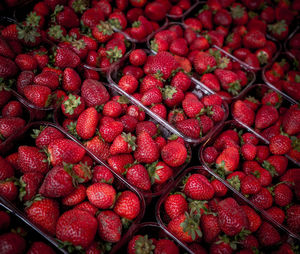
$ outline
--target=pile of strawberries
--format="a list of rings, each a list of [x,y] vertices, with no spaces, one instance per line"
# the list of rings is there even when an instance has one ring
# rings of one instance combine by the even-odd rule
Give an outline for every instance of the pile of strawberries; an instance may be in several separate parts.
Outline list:
[[[187,0],[49,0],[27,1],[6,0],[0,6],[1,13],[3,6],[17,6],[15,10],[7,12],[8,17],[0,16],[0,195],[47,235],[50,245],[70,253],[181,253],[185,251],[192,253],[297,253],[300,237],[300,140],[300,113],[299,26],[300,1],[226,0],[191,1]],[[1,253],[11,253],[8,248],[16,248],[13,253],[45,253],[49,248],[39,242],[33,246],[14,234],[4,239],[8,247],[0,245]],[[155,214],[158,223],[155,229],[136,230],[141,220],[147,221],[150,213]],[[2,213],[0,223],[1,233],[6,234],[1,228],[8,216]],[[20,244],[8,246],[13,239]]]
[[[223,183],[216,179],[208,172],[199,167],[187,169],[186,174],[181,175],[173,188],[169,188],[167,193],[162,197],[159,208],[160,220],[170,232],[186,246],[191,251],[198,253],[252,253],[257,250],[266,250],[271,253],[288,253],[288,251],[293,251],[293,246],[286,242],[281,230],[271,224],[262,216],[252,208],[241,200],[236,198],[233,194]]]
[[[300,114],[300,110],[297,104],[292,105],[288,100],[274,90],[264,85],[260,86],[252,87],[249,92],[245,95],[243,99],[235,101],[232,105],[232,114],[234,118],[248,126],[253,128],[254,131],[269,141],[270,151],[276,155],[282,155],[286,154],[299,163],[300,159],[300,145],[300,124],[299,120]]]
[[[140,219],[144,212],[144,204],[139,194],[133,189],[124,183],[105,166],[99,165],[89,157],[84,148],[65,136],[58,128],[50,126],[42,126],[38,129],[33,129],[39,125],[35,124],[24,133],[23,141],[18,140],[19,145],[14,153],[9,153],[5,158],[1,156],[1,177],[0,190],[1,196],[15,202],[21,202],[20,207],[23,207],[28,219],[50,236],[56,236],[62,247],[66,247],[69,251],[84,249],[91,251],[96,248],[111,249],[112,245],[120,241],[121,237],[133,221]],[[35,139],[28,144],[30,140],[30,133]],[[95,243],[97,238],[101,241],[101,245]]]
[[[238,123],[234,122],[232,123],[228,122],[210,141],[203,149],[201,156],[208,167],[229,183],[233,187],[252,202],[256,208],[264,210],[276,221],[280,224],[286,224],[289,229],[298,235],[300,231],[300,224],[298,223],[300,216],[300,207],[297,201],[299,199],[300,191],[299,185],[300,181],[300,168],[288,161],[288,159],[280,153],[277,153],[284,144],[281,144],[281,140],[277,142],[272,139],[269,145],[256,135],[243,128],[239,128]],[[276,139],[280,138],[275,135]]]

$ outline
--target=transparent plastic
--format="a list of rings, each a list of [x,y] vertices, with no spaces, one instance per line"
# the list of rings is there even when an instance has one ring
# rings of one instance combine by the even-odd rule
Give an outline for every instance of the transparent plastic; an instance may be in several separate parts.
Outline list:
[[[174,183],[174,185],[169,187],[164,193],[158,201],[156,205],[156,218],[160,226],[171,236],[176,239],[175,235],[174,235],[168,230],[167,225],[170,220],[164,210],[164,203],[169,194],[174,193],[177,191],[181,192],[182,190],[180,187],[183,180],[187,175],[195,173],[203,175],[207,177],[214,177],[223,183],[228,189],[226,197],[231,197],[235,199],[239,204],[248,205],[251,207],[252,205],[246,198],[241,195],[226,182],[216,174],[204,165],[202,166],[194,166],[187,169],[178,177]],[[296,243],[300,242],[296,235],[291,233],[271,218],[263,211],[258,210],[253,207],[260,216],[262,220],[268,222],[275,227],[278,232],[282,235],[282,238],[286,237],[288,242]],[[188,244],[177,239],[177,241],[189,254],[194,252],[189,248]],[[210,245],[202,242],[201,245],[208,250]],[[271,249],[270,247],[266,248],[266,253],[270,253]],[[277,245],[274,250],[277,250]]]
[[[229,189],[248,204],[254,208],[266,218],[278,227],[285,231],[287,233],[294,238],[300,240],[300,235],[292,232],[286,225],[283,225],[274,220],[267,212],[255,206],[248,198],[243,195],[233,187],[225,180],[221,177],[205,162],[204,157],[204,151],[207,147],[212,145],[220,134],[224,131],[230,129],[235,129],[238,131],[242,129],[244,133],[247,132],[253,133],[259,140],[259,145],[268,145],[268,141],[260,135],[247,126],[242,123],[235,120],[225,122],[223,126],[219,127],[212,137],[204,143],[202,147],[199,150],[199,159],[204,168],[211,174],[227,186],[228,190]],[[297,168],[293,162],[289,162],[286,172],[291,168]],[[272,185],[280,182],[279,178],[274,176],[272,179]],[[299,203],[294,196],[294,202]],[[241,167],[236,170],[241,170]]]
[[[172,125],[153,112],[147,107],[142,104],[142,103],[132,96],[120,88],[117,84],[119,79],[118,75],[120,72],[121,67],[126,66],[128,62],[129,54],[124,60],[120,62],[119,68],[111,69],[107,77],[110,87],[111,87],[120,94],[128,98],[132,104],[136,105],[141,108],[152,118],[172,133],[182,138],[188,143],[195,145],[202,143],[213,133],[215,128],[219,125],[223,123],[227,118],[229,113],[228,110],[228,106],[224,100],[222,106],[225,113],[223,120],[219,122],[204,136],[200,138],[192,138],[187,136],[180,132]],[[197,82],[192,79],[195,85],[194,89],[188,91],[197,95],[200,100],[205,94],[216,94],[212,91],[209,91],[204,88]],[[149,55],[152,53],[148,50],[145,50]]]
[[[31,138],[30,135],[33,129],[39,129],[40,126],[50,126],[58,130],[63,133],[65,137],[76,142],[79,146],[83,148],[88,156],[97,164],[101,165],[106,166],[103,162],[98,159],[95,155],[90,152],[79,142],[71,135],[68,133],[61,127],[53,123],[41,121],[39,122],[33,122],[27,126],[26,130],[18,135],[12,140],[13,146],[9,148],[7,148],[6,153],[7,155],[12,152],[16,152],[19,146],[24,144],[29,145],[34,145],[34,139]],[[145,201],[142,194],[140,192],[130,185],[121,177],[112,170],[108,168],[114,176],[114,182],[113,184],[117,191],[118,192],[122,190],[129,190],[136,194],[139,199],[140,203],[140,212],[138,216],[134,220],[130,226],[127,230],[131,230],[131,227],[142,220],[145,212]],[[22,207],[22,205],[18,203],[15,205],[11,204],[11,202],[7,202],[11,210],[15,213],[20,213],[17,211],[23,211],[17,209]],[[39,230],[38,232],[43,235],[43,237],[47,239],[54,244],[56,244],[55,246],[58,246],[53,238]],[[112,247],[111,253],[116,253],[118,250],[118,243]],[[29,223],[33,224],[27,221],[25,216],[21,217]]]

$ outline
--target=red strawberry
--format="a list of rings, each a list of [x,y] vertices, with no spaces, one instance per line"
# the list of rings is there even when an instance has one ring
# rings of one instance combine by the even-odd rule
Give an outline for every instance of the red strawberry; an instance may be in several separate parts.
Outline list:
[[[275,135],[277,136],[273,136],[270,140],[269,148],[271,153],[277,155],[282,155],[288,153],[288,152],[291,148],[292,142],[290,138],[284,135]]]
[[[189,51],[187,41],[183,38],[178,38],[171,42],[171,43],[169,48],[170,52],[176,55],[182,56],[186,56],[187,55]]]
[[[225,27],[230,25],[232,22],[232,18],[230,14],[230,12],[225,9],[222,9],[218,10],[214,16],[213,20],[216,25],[221,26],[225,26]]]
[[[148,90],[142,95],[141,102],[146,106],[151,106],[149,105],[154,104],[161,103],[163,100],[163,96],[161,90],[158,88],[152,88]]]
[[[250,30],[243,38],[243,43],[246,48],[252,49],[256,49],[264,47],[266,44],[266,40],[265,36],[261,31],[257,30]]]
[[[136,138],[129,133],[128,134],[124,133],[122,133],[122,134],[116,137],[113,142],[110,148],[110,154],[113,155],[125,153],[130,153],[135,150],[136,146],[135,147],[135,142]]]
[[[48,171],[48,167],[47,156],[42,152],[40,152],[38,148],[30,146],[19,146],[18,151],[18,166],[23,173],[28,173],[32,172],[46,174]]]
[[[180,252],[179,248],[172,240],[166,239],[160,239],[156,242],[155,247],[155,252],[158,253],[170,253],[179,254]]]
[[[100,236],[102,240],[109,242],[117,242],[121,239],[122,229],[122,224],[120,219],[118,215],[112,211],[108,210],[106,211],[102,211],[98,214],[97,218],[98,222],[98,231]]]
[[[93,107],[91,107],[86,109],[79,115],[76,126],[76,131],[79,136],[83,139],[89,139],[93,137],[96,131],[96,129],[98,122],[98,113],[96,109]]]
[[[277,243],[281,240],[280,234],[278,232],[272,225],[267,222],[263,222],[263,223],[259,229],[258,232],[258,239],[261,245],[264,246],[271,246]]]
[[[239,81],[239,78],[236,73],[232,72],[234,71],[220,69],[216,69],[214,73],[216,75],[220,82],[223,89],[224,89],[233,95],[237,95],[240,91],[241,89],[241,85]]]
[[[257,208],[262,209],[267,209],[271,207],[273,202],[273,199],[271,194],[269,190],[265,188],[261,188],[260,192],[250,197],[250,199],[249,199]]]
[[[33,70],[37,69],[37,62],[34,57],[28,54],[20,54],[15,58],[15,62],[22,71],[35,71]]]
[[[187,210],[188,212],[188,204],[185,197],[182,193],[175,193],[177,194],[172,194],[167,197],[164,203],[164,207],[165,211],[170,218],[173,219],[177,217],[179,215],[184,214]]]
[[[234,3],[230,8],[232,17],[233,19],[233,23],[237,24],[238,25],[243,25],[247,24],[248,20],[248,14],[246,10],[245,6],[242,6],[244,5],[238,3]]]
[[[67,241],[76,246],[80,246],[83,248],[87,248],[92,242],[96,234],[97,230],[97,220],[88,212],[77,209],[73,209],[63,213],[59,218],[57,222],[56,231],[56,235],[58,239],[64,242]]]
[[[278,206],[283,207],[288,205],[292,202],[293,194],[291,189],[284,183],[280,183],[278,184],[277,184],[271,188],[273,192],[274,196],[274,201]]]
[[[134,186],[140,188],[138,189],[146,190],[144,191],[150,190],[151,186],[151,183],[150,178],[148,172],[145,167],[141,164],[136,164],[132,166],[131,166],[127,169],[126,176],[126,178],[130,184],[131,183]]]
[[[138,80],[132,75],[125,75],[119,80],[118,85],[122,90],[130,94],[134,93],[136,90],[138,86]]]
[[[25,239],[18,234],[17,233],[9,232],[8,233],[4,233],[0,235],[0,242],[1,240],[0,251],[2,253],[11,253],[20,254],[25,252],[26,248],[26,243]]]
[[[32,137],[35,138],[35,145],[39,148],[48,147],[48,146],[52,140],[64,138],[64,136],[62,132],[55,128],[50,126],[44,127],[46,128],[41,127],[40,130],[36,129],[33,130],[33,134]]]
[[[28,203],[27,208],[25,208],[25,211],[28,218],[31,221],[36,225],[40,227],[46,232],[52,235],[55,235],[56,224],[59,217],[59,207],[58,203],[54,200],[53,199],[45,198],[37,196],[33,201]]]
[[[108,143],[106,143],[103,139],[98,136],[95,136],[90,140],[84,143],[85,147],[101,160],[105,160],[109,157],[110,153],[109,151],[110,147]]]
[[[219,81],[214,74],[210,73],[207,73],[203,75],[200,80],[202,83],[210,89],[211,89],[216,92],[220,91],[220,85]]]
[[[188,155],[187,150],[184,144],[180,143],[179,143],[176,141],[171,141],[165,145],[162,149],[161,152],[161,156],[164,162],[168,165],[172,167],[178,167],[182,165],[186,162]]]
[[[32,103],[36,106],[39,107],[48,107],[51,103],[51,89],[45,86],[35,85],[29,85],[23,88],[25,97]]]
[[[85,150],[76,143],[74,141],[66,139],[56,139],[51,142],[50,143],[48,147],[49,159],[52,165],[53,166],[62,165],[63,162],[68,163],[75,164],[81,161],[82,159],[85,154]]]
[[[195,98],[186,98],[182,101],[182,105],[184,112],[187,116],[191,118],[195,118],[201,114],[202,114],[204,110],[204,106],[202,102],[197,99],[199,98],[193,99]]]
[[[70,92],[74,92],[76,91],[80,88],[81,84],[81,80],[79,75],[78,74],[74,69],[70,68],[65,68],[64,72],[63,73],[63,81],[62,86],[64,90]]]
[[[132,237],[128,244],[127,251],[128,254],[136,254],[146,249],[150,251],[151,251],[157,248],[156,247],[153,243],[153,241],[152,239],[148,239],[148,235],[143,236],[141,235],[136,235]]]
[[[217,237],[221,231],[218,220],[217,216],[216,216],[212,214],[203,214],[200,221],[201,223],[201,228],[203,232],[204,238],[207,243],[212,243]]]
[[[0,180],[4,180],[10,177],[14,176],[14,168],[12,166],[7,160],[0,156]]]
[[[201,22],[202,26],[208,30],[212,30],[213,28],[213,15],[212,10],[204,8],[200,10],[198,15],[197,17]]]
[[[2,109],[2,117],[22,117],[23,113],[22,104],[18,101],[9,101]]]
[[[173,170],[165,163],[161,161],[159,161],[153,163],[147,167],[148,172],[150,176],[151,180],[152,183],[161,184],[165,183],[168,180],[173,176]]]
[[[268,157],[268,159],[263,162],[262,166],[270,172],[272,176],[276,176],[279,175],[279,176],[283,175],[287,168],[288,163],[288,159],[284,156],[280,155],[275,155]]]
[[[202,137],[202,128],[199,121],[196,119],[187,119],[177,122],[176,123],[176,127],[180,132],[189,137],[197,139]]]
[[[271,35],[278,40],[283,40],[288,36],[289,32],[289,27],[285,20],[281,20],[277,22],[278,23],[268,25],[268,31],[270,31]]]
[[[219,226],[224,233],[230,236],[232,236],[236,235],[241,232],[242,228],[248,228],[248,219],[244,211],[233,198],[226,198],[218,203],[217,207],[218,213]]]
[[[57,5],[56,6],[54,11],[55,15],[55,19],[57,23],[66,28],[78,27],[79,25],[79,20],[76,14],[73,9],[67,6]]]
[[[86,197],[86,187],[84,185],[80,184],[79,184],[73,192],[72,192],[68,195],[63,198],[61,202],[62,202],[63,205],[68,206],[73,206],[78,204],[82,202]]]
[[[268,105],[264,105],[257,111],[256,115],[255,124],[255,128],[262,129],[264,129],[270,126],[275,123],[278,119],[279,116],[278,113],[277,109],[275,107]]]
[[[25,120],[18,117],[7,118],[5,117],[0,119],[0,140],[4,140],[10,136],[17,133],[18,131],[22,130],[22,129],[26,124]]]
[[[117,155],[113,155],[107,158],[107,161],[110,167],[116,172],[120,174],[122,174],[126,171],[125,166],[128,164],[132,164],[134,161],[133,156],[130,154],[119,154]]]
[[[300,232],[300,225],[299,221],[300,213],[300,208],[299,204],[295,204],[288,208],[287,212],[286,210],[287,224],[288,226],[293,232],[298,233]]]
[[[137,136],[137,148],[135,152],[134,151],[134,156],[137,161],[145,163],[151,163],[155,161],[159,158],[159,152],[158,148],[156,144],[150,135],[146,132],[142,132],[138,135]]]
[[[205,72],[210,72],[214,70],[217,64],[216,59],[211,55],[207,53],[201,52],[195,56],[195,57],[193,62],[195,70],[200,74],[207,73]]]
[[[254,160],[256,156],[256,150],[257,152],[256,146],[252,144],[247,143],[243,145],[242,144],[241,150],[242,156],[243,156],[245,160]]]
[[[259,228],[262,222],[261,218],[260,217],[256,212],[254,209],[249,206],[245,205],[241,206],[241,207],[244,211],[248,219],[249,223],[249,230],[252,232],[256,232]]]
[[[255,176],[251,175],[247,175],[242,179],[241,184],[241,191],[243,195],[255,194],[259,192],[261,190],[261,186],[260,182]]]
[[[117,198],[113,211],[119,215],[120,216],[126,219],[131,220],[135,219],[138,215],[140,211],[140,202],[139,198],[134,192],[126,190],[127,191],[122,192],[120,196]]]
[[[113,186],[110,185],[106,183],[94,183],[88,187],[86,192],[89,200],[92,204],[99,208],[103,209],[107,209],[113,206],[114,203],[116,198],[116,192]]]
[[[27,253],[28,254],[42,253],[49,254],[55,254],[55,251],[48,245],[43,242],[36,241],[34,242],[33,242],[30,248]],[[40,3],[42,3],[41,1]]]
[[[231,147],[225,148],[217,158],[216,161],[217,168],[225,171],[226,172],[232,172],[236,170],[239,164],[239,152],[237,148],[232,146]]]
[[[213,187],[207,179],[206,177],[200,174],[194,174],[190,176],[189,176],[186,181],[183,190],[186,195],[193,199],[200,200],[207,200],[211,199],[214,195],[215,192]]]
[[[286,112],[284,115],[282,124],[283,130],[283,131],[289,135],[294,135],[300,132],[300,125],[298,120],[300,116],[300,111],[297,107],[293,107],[286,111]]]

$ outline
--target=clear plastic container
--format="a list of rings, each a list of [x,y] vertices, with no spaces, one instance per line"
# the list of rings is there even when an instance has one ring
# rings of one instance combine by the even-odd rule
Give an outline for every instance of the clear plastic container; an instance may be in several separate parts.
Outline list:
[[[26,215],[12,204],[12,203],[5,198],[1,196],[0,195],[0,210],[2,209],[1,208],[7,210],[14,217],[12,221],[12,223],[22,222],[23,225],[26,225],[26,228],[30,229],[31,233],[35,233],[32,235],[30,235],[30,240],[37,240],[41,239],[46,240],[49,244],[56,252],[61,253],[67,254],[68,252],[65,250],[59,247],[58,243],[56,242],[54,238],[46,234],[30,221],[26,218]]]
[[[280,224],[269,216],[265,210],[260,209],[248,199],[251,195],[247,197],[243,195],[237,190],[233,187],[221,176],[212,168],[212,166],[207,163],[204,158],[204,151],[208,146],[212,146],[219,135],[226,130],[236,130],[239,134],[239,131],[243,131],[244,134],[248,132],[253,134],[257,137],[259,141],[258,145],[267,145],[270,143],[266,139],[242,123],[234,120],[232,120],[224,123],[223,127],[219,127],[212,137],[204,143],[204,144],[199,150],[199,159],[204,168],[211,174],[215,176],[216,178],[220,180],[233,192],[257,210],[276,225],[283,229],[296,239],[300,240],[300,235],[292,232],[287,226],[286,224]],[[272,178],[271,186],[275,185],[281,182],[280,178],[275,175]],[[292,161],[290,161],[285,172],[293,168],[298,168]],[[240,161],[239,166],[236,171],[242,171],[242,164],[245,160],[240,155]],[[299,204],[294,194],[293,203],[295,204]],[[272,206],[275,206],[275,203],[273,202]]]
[[[297,34],[300,32],[300,26],[298,25],[290,34],[286,40],[285,39],[284,46],[284,50],[285,52],[289,52],[290,54],[295,55],[290,51],[291,49],[290,44],[290,40]]]
[[[288,52],[281,52],[281,53],[277,55],[276,59],[271,63],[265,66],[262,71],[262,78],[265,83],[270,87],[276,91],[282,94],[284,94],[284,97],[288,99],[291,103],[296,104],[297,104],[297,100],[293,98],[292,99],[292,94],[289,95],[284,91],[279,90],[276,86],[276,84],[270,82],[266,77],[266,72],[272,67],[273,63],[281,61],[283,59],[287,60],[287,61],[292,68],[296,68],[298,71],[300,70],[298,66],[297,68],[297,61],[295,57],[291,52],[287,51]]]
[[[146,191],[140,190],[140,191],[144,196],[146,200],[147,204],[155,197],[160,196],[166,187],[172,184],[174,178],[178,175],[187,167],[191,160],[192,156],[192,151],[190,145],[187,143],[185,143],[186,148],[188,152],[188,157],[186,162],[182,165],[178,167],[172,167],[173,171],[173,176],[166,182],[162,184],[157,185],[153,184],[151,188],[151,191]],[[145,111],[146,115],[145,121],[150,121],[154,122],[156,126],[158,126],[159,131],[164,138],[167,139],[172,135],[172,132],[159,123],[156,119],[150,116]],[[54,115],[54,119],[56,124],[63,128],[62,125],[63,121],[65,117],[62,112],[60,107],[55,110]],[[105,85],[111,96],[114,96],[119,94],[114,87],[112,87],[106,83],[102,83]],[[106,166],[106,167],[110,168],[111,171],[114,171],[106,162],[101,160],[101,158],[98,158],[98,161],[101,161],[101,164]],[[123,179],[124,181],[128,181],[121,175],[118,176]],[[82,141],[80,141],[74,137],[73,138],[77,140],[76,141],[80,143]]]
[[[243,92],[231,105],[231,112],[232,116],[237,122],[242,123],[241,120],[235,118],[233,114],[232,114],[235,102],[238,100],[242,100],[250,96],[258,100],[260,102],[263,96],[262,92],[270,91],[268,90],[274,91],[280,95],[282,99],[282,101],[281,106],[287,108],[291,107],[293,105],[298,103],[295,101],[281,91],[271,85],[261,84],[256,84],[243,91]],[[252,132],[259,136],[269,145],[269,141],[261,135],[259,133],[255,128],[254,126],[250,126],[247,128],[251,128]],[[285,154],[285,156],[299,166],[300,166],[300,162],[298,162],[287,154]],[[257,108],[256,112],[259,110],[260,106],[259,104],[258,110]],[[247,126],[244,123],[243,126]]]
[[[63,128],[53,123],[40,121],[41,122],[33,122],[29,125],[27,127],[25,131],[17,136],[12,140],[13,146],[7,149],[5,153],[7,155],[11,153],[16,152],[20,145],[34,145],[34,139],[30,137],[34,129],[39,129],[40,126],[50,126],[58,130],[67,138],[74,141],[81,147],[85,150],[86,155],[88,155],[93,161],[95,165],[100,165],[107,166],[103,162],[98,159],[95,155],[91,153],[80,143],[71,135],[66,132]],[[112,170],[110,170],[114,177],[113,185],[117,192],[125,190],[129,190],[137,195],[139,199],[140,203],[140,212],[137,217],[133,220],[131,225],[126,230],[131,231],[131,227],[141,221],[144,215],[145,211],[145,201],[142,194],[140,192],[130,185],[121,177]],[[20,211],[16,208],[19,208],[22,212],[22,205],[20,202],[16,202],[16,204],[10,204],[11,210],[16,211]],[[55,243],[55,240],[47,234],[43,233],[43,236],[51,242]],[[112,246],[112,249],[110,253],[116,253],[118,249],[118,243]],[[123,228],[124,234],[125,234],[125,229]],[[92,182],[88,182],[87,185],[90,183]],[[61,213],[63,210],[61,208]]]
[[[167,226],[170,220],[164,209],[164,203],[168,196],[176,192],[182,192],[182,182],[185,178],[187,176],[195,173],[203,175],[208,178],[215,178],[222,182],[228,188],[227,193],[224,197],[231,197],[235,199],[240,205],[247,205],[251,207],[251,203],[245,198],[241,195],[226,182],[204,165],[205,166],[194,166],[187,169],[178,177],[174,183],[174,185],[169,187],[161,197],[156,205],[156,217],[159,224],[162,228],[175,238],[177,238],[168,230]],[[281,239],[287,239],[287,242],[292,243],[299,243],[299,237],[297,240],[297,236],[291,233],[271,218],[263,211],[255,209],[261,218],[263,222],[267,222],[271,224],[278,232],[281,236]],[[181,241],[177,239],[178,242],[185,248],[188,253],[193,253],[186,242]],[[207,250],[209,250],[210,244],[203,241],[196,241],[203,247]],[[278,246],[269,247],[263,248],[262,251],[266,250],[266,253],[271,253],[271,250],[278,250]]]
[[[174,134],[183,138],[187,142],[193,145],[196,145],[202,143],[213,133],[215,128],[219,125],[223,123],[228,116],[228,107],[227,103],[223,100],[222,106],[224,110],[225,114],[223,120],[219,122],[204,136],[200,138],[192,138],[183,134],[179,131],[172,125],[166,120],[162,118],[145,106],[139,101],[135,98],[120,88],[117,84],[120,78],[119,74],[121,73],[121,68],[127,65],[129,60],[129,55],[119,64],[118,68],[113,69],[109,72],[108,79],[109,84],[108,85],[120,94],[128,98],[132,104],[136,105],[141,108],[152,118],[169,131]],[[194,93],[200,100],[203,96],[211,94],[216,94],[212,91],[208,91],[198,82],[196,82],[192,79],[194,85],[194,89],[187,91]],[[148,50],[145,50],[149,56],[152,53]]]
[[[136,235],[148,235],[148,238],[161,239],[168,239],[173,240],[180,250],[180,253],[184,253],[186,250],[178,243],[176,238],[171,238],[173,237],[168,234],[168,232],[163,229],[158,223],[154,222],[144,222],[139,224],[135,224],[132,228],[132,230],[127,232],[125,236],[122,238],[122,242],[120,242],[119,247],[120,245],[119,253],[127,253],[127,249],[129,241]]]

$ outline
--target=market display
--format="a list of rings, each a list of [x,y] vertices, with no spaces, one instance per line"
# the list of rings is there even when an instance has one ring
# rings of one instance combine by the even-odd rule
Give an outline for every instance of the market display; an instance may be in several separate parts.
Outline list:
[[[210,254],[299,253],[300,243],[300,92],[299,41],[300,1],[226,0],[193,1],[189,0],[35,0],[24,1],[6,0],[0,3],[0,254],[31,253],[127,253],[131,254],[192,253]]]

